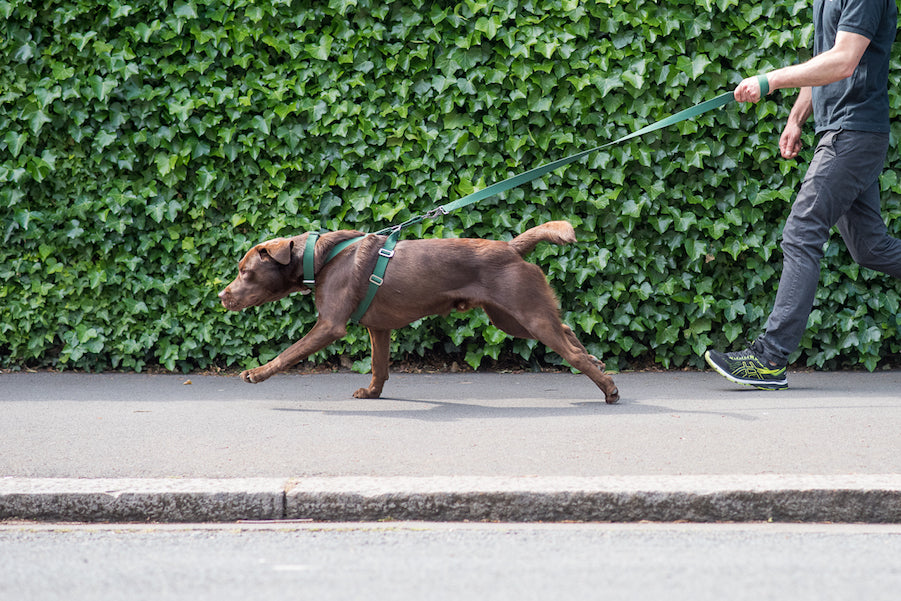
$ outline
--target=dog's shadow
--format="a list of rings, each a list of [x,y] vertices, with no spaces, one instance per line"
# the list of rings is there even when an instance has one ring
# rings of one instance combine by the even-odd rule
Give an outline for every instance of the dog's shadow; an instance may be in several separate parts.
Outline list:
[[[539,419],[561,417],[609,416],[626,415],[647,415],[681,413],[714,415],[747,421],[757,419],[753,416],[737,413],[724,413],[716,411],[695,411],[675,410],[669,407],[626,402],[610,405],[600,401],[561,401],[559,405],[537,406],[490,406],[464,402],[383,397],[365,401],[374,405],[371,409],[320,409],[305,407],[280,407],[272,410],[285,412],[312,413],[337,417],[358,417],[424,421],[431,422],[453,422],[471,420],[498,419]],[[396,407],[397,404],[412,405],[416,408]],[[385,407],[387,403],[395,406]]]

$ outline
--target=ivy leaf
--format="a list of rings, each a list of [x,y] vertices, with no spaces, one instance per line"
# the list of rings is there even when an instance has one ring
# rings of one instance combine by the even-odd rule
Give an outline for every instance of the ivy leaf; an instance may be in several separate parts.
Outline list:
[[[27,120],[29,128],[33,134],[37,135],[46,123],[52,122],[52,120],[42,109],[32,106],[23,114]]]
[[[14,158],[18,156],[28,139],[28,134],[24,132],[20,133],[17,133],[13,131],[8,131],[4,137],[5,142],[9,151]]]
[[[198,16],[194,2],[175,2],[173,9],[173,13],[177,16],[183,18],[196,19]]]

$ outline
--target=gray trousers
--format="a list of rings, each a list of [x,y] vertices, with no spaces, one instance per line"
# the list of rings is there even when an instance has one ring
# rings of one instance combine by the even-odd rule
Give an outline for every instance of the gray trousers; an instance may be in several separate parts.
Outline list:
[[[883,168],[889,143],[889,135],[845,130],[825,133],[815,149],[815,153],[783,231],[783,268],[774,306],[765,326],[765,332],[753,345],[761,358],[783,365],[798,346],[806,328],[815,297],[820,275],[820,264],[831,228],[836,224],[854,260],[863,266],[901,278],[901,240],[889,236],[880,210],[880,192],[878,178]]]

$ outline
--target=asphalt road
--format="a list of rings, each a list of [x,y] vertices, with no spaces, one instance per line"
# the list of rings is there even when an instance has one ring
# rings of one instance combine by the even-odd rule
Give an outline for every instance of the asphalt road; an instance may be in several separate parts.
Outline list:
[[[180,526],[0,526],[0,552],[4,556],[0,579],[0,598],[21,601],[86,601],[119,598],[160,601],[183,599],[219,601],[274,598],[321,599],[439,600],[452,599],[530,600],[535,599],[630,599],[677,601],[788,599],[795,601],[823,601],[861,598],[873,601],[895,600],[901,581],[901,533],[898,526],[781,525],[579,524],[512,525],[508,524],[424,524],[420,523],[305,525],[279,523],[274,525]]]
[[[901,474],[901,371],[869,373],[791,373],[789,391],[768,392],[735,386],[709,372],[624,373],[614,376],[623,398],[619,405],[606,405],[601,394],[585,376],[569,374],[393,374],[381,400],[355,400],[351,392],[368,382],[368,376],[345,373],[321,375],[281,375],[259,385],[247,385],[235,377],[114,374],[0,373],[0,476],[47,478],[294,477],[325,476],[582,476],[710,474]]]

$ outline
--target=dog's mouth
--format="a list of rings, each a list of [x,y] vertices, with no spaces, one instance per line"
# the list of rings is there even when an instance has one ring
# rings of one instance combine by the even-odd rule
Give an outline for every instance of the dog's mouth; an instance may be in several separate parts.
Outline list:
[[[232,311],[239,311],[245,308],[250,305],[244,306],[239,304],[230,299],[223,299],[221,302],[222,306],[227,310]]]

